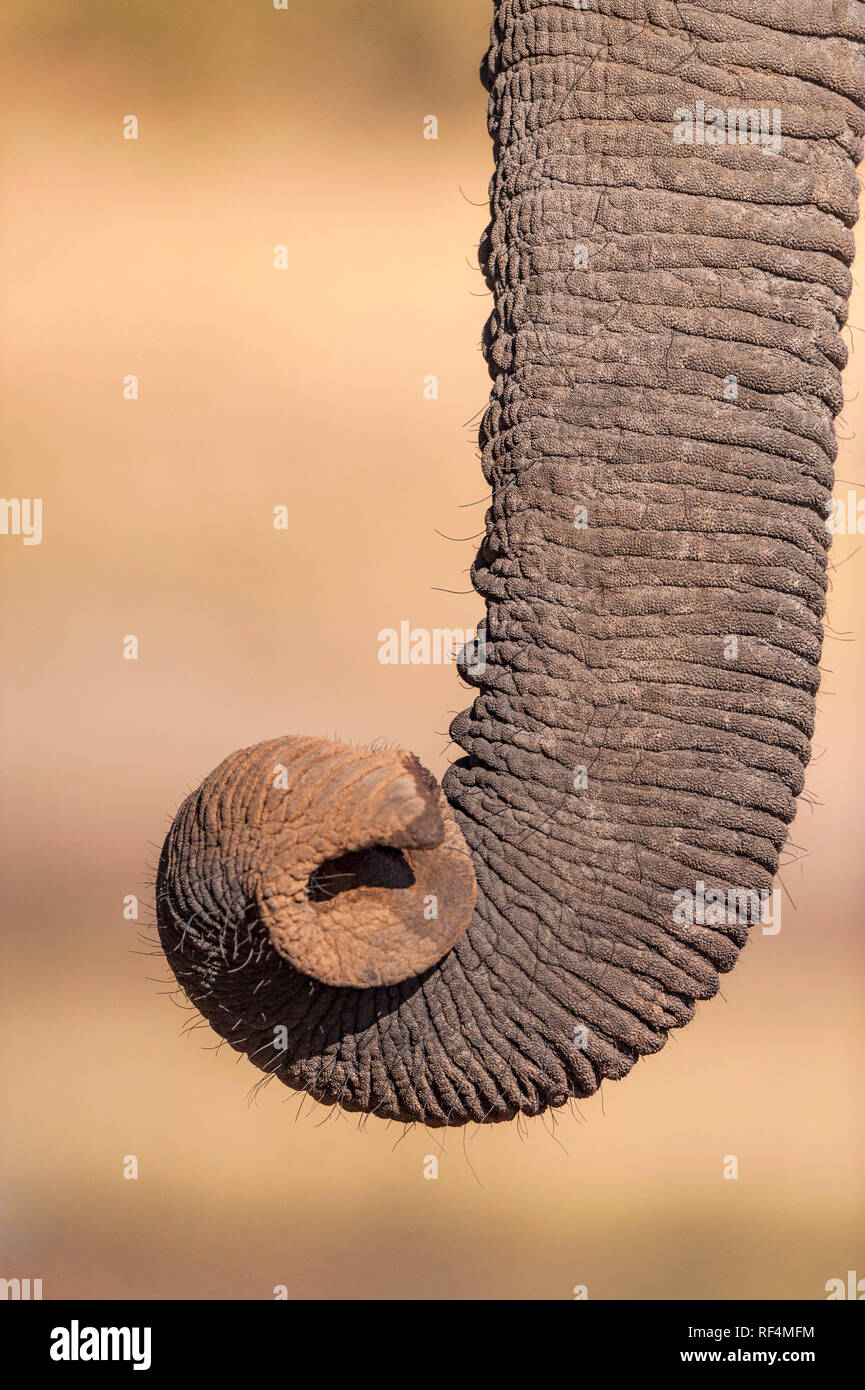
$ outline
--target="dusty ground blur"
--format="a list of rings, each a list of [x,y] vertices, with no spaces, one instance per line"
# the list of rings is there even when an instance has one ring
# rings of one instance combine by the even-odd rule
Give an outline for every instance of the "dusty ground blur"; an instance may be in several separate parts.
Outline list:
[[[158,848],[181,797],[233,748],[288,731],[403,743],[440,775],[447,763],[447,722],[466,699],[453,667],[382,667],[375,637],[386,626],[472,627],[481,609],[465,578],[475,544],[443,541],[479,531],[486,492],[475,455],[475,417],[489,389],[477,344],[490,305],[475,261],[492,161],[477,70],[492,9],[486,0],[332,2],[281,13],[259,5],[8,1],[0,24],[4,61],[0,442],[6,494],[46,499],[42,545],[2,537],[4,966],[2,977],[0,1275],[43,1278],[45,1297],[268,1298],[279,1283],[294,1297],[565,1298],[581,1283],[593,1298],[821,1298],[827,1278],[865,1271],[862,1104],[863,677],[861,537],[838,536],[815,758],[793,840],[781,935],[755,939],[719,997],[662,1054],[558,1120],[443,1135],[338,1117],[273,1085],[246,1103],[259,1074],[203,1029],[183,1038],[161,960],[137,954]],[[838,475],[863,487],[865,312],[857,289]],[[142,896],[141,923],[123,921],[123,897]],[[271,268],[276,243],[289,247],[290,272]],[[135,633],[141,659],[122,660],[122,638]],[[273,531],[272,508],[289,506],[289,530]],[[140,118],[139,141],[121,138],[126,114]],[[122,1180],[126,1154],[139,1157],[139,1181]],[[423,378],[439,376],[440,400],[424,401]],[[122,399],[128,373],[140,377],[140,400]],[[439,116],[438,142],[421,138],[428,113]],[[721,1177],[728,1154],[739,1156],[739,1181]],[[439,1155],[439,1180],[422,1178],[428,1154]]]

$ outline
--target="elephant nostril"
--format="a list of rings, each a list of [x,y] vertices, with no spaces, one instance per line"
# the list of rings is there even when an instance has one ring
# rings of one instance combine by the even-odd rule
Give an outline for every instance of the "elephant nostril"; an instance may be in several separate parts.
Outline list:
[[[367,849],[341,855],[323,862],[310,874],[307,891],[310,902],[318,904],[326,902],[341,894],[364,888],[404,889],[412,887],[417,880],[403,853],[389,846],[374,846]]]
[[[397,750],[367,751],[318,739],[286,737],[238,751],[217,768],[183,804],[165,841],[157,885],[159,922],[169,951],[195,939],[222,961],[225,942],[250,913],[267,934],[274,950],[297,970],[329,986],[367,988],[398,983],[423,974],[447,954],[466,930],[475,906],[476,880],[468,847],[436,780],[411,754]]]

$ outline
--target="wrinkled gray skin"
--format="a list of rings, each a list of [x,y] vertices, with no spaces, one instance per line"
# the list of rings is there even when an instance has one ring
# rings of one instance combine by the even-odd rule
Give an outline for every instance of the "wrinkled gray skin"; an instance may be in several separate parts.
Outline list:
[[[749,933],[743,921],[704,926],[673,920],[672,894],[683,887],[770,888],[809,760],[826,585],[827,514],[841,385],[863,126],[865,6],[840,0],[715,0],[708,6],[652,0],[589,0],[587,11],[539,0],[500,0],[484,65],[496,165],[481,260],[495,300],[484,343],[494,387],[479,437],[492,500],[472,582],[487,601],[486,662],[474,703],[451,727],[464,753],[442,784],[474,860],[478,903],[460,942],[425,974],[385,988],[349,989],[318,983],[282,960],[242,893],[232,850],[203,843],[174,870],[167,845],[160,876],[160,934],[178,981],[220,1034],[286,1083],[347,1108],[446,1125],[538,1114],[623,1075],[714,994]],[[782,146],[675,142],[676,109],[712,106],[780,111]],[[288,1047],[274,1051],[275,1026],[288,1028]]]

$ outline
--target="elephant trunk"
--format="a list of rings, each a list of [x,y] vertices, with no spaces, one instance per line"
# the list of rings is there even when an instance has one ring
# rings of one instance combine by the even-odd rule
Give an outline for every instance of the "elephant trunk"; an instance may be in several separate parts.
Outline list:
[[[307,976],[326,984],[360,988],[392,984],[417,975],[437,962],[463,933],[472,915],[476,881],[465,845],[436,781],[411,754],[388,750],[370,752],[319,739],[290,737],[266,742],[230,755],[184,803],[167,838],[160,866],[160,921],[179,939],[194,921],[196,934],[219,941],[229,923],[234,963],[242,962],[245,942],[237,928],[240,918],[263,926],[277,954]]]
[[[482,662],[460,668],[478,696],[451,728],[464,753],[442,784],[473,862],[478,895],[469,926],[438,964],[418,975],[409,951],[405,978],[356,990],[308,979],[258,913],[244,919],[255,944],[248,964],[227,976],[213,934],[162,913],[161,934],[179,981],[221,1034],[287,1083],[349,1108],[446,1125],[538,1113],[626,1073],[639,1056],[657,1051],[732,966],[771,887],[810,753],[826,587],[827,526],[841,385],[865,105],[862,5],[824,0],[766,8],[762,0],[721,0],[710,9],[660,0],[599,0],[587,10],[529,0],[499,0],[484,70],[496,164],[481,258],[495,301],[483,343],[494,386],[481,430],[483,467],[493,495],[472,580],[487,602]],[[159,893],[177,894],[166,866]],[[455,899],[464,905],[473,888],[466,878]]]

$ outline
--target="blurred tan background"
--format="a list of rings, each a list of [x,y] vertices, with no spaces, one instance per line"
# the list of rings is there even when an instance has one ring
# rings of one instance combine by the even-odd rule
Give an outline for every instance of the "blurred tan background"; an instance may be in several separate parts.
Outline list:
[[[0,441],[5,494],[45,498],[43,544],[1,537],[4,933],[2,978],[0,1276],[42,1277],[45,1297],[270,1298],[281,1283],[292,1297],[569,1298],[578,1283],[594,1298],[823,1298],[826,1279],[865,1269],[862,1106],[863,678],[861,539],[838,536],[815,756],[788,858],[782,934],[755,938],[719,997],[657,1057],[557,1120],[444,1134],[337,1116],[273,1084],[250,1100],[259,1073],[202,1029],[181,1037],[188,1016],[170,1002],[164,962],[136,952],[152,916],[152,878],[160,844],[182,796],[233,748],[290,731],[404,744],[442,775],[450,715],[467,701],[453,668],[380,666],[376,633],[384,626],[472,627],[482,608],[465,577],[475,544],[444,541],[479,532],[485,505],[473,422],[489,391],[478,342],[490,304],[475,262],[492,159],[477,68],[488,38],[490,0],[332,0],[326,5],[132,0],[6,0],[0,25],[4,62]],[[860,290],[846,336],[853,346],[838,475],[863,487],[865,316]],[[142,897],[141,922],[123,920],[124,895]],[[288,246],[291,270],[273,270],[273,246]],[[121,659],[126,634],[139,636],[140,660]],[[439,117],[439,141],[422,139],[425,115]],[[275,505],[289,506],[289,530],[272,529]],[[135,373],[141,398],[123,400],[123,377]],[[439,376],[440,400],[423,400],[426,375]],[[127,114],[140,120],[138,141],[121,138]],[[728,1154],[739,1157],[739,1181],[721,1177]],[[438,1181],[423,1179],[426,1155],[439,1156]],[[138,1181],[121,1176],[127,1154],[140,1160]]]

